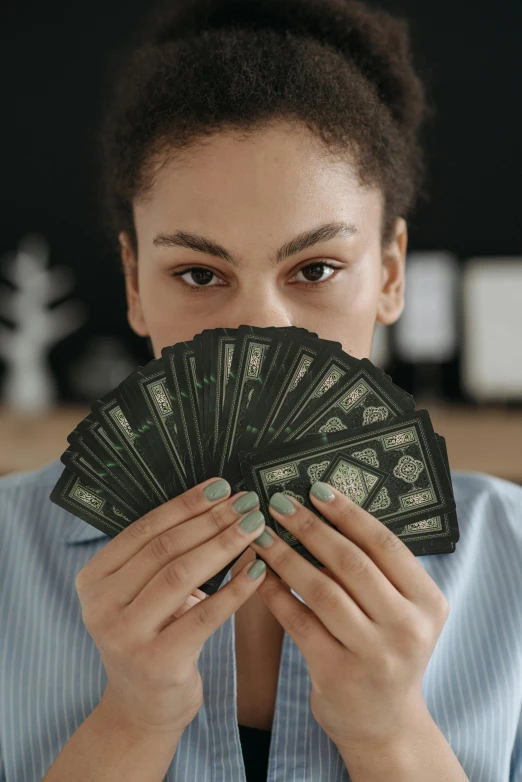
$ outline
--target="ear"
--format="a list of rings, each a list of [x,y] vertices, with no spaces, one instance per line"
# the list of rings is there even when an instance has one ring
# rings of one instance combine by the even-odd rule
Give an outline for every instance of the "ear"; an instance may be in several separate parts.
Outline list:
[[[396,222],[395,236],[383,253],[382,262],[382,283],[376,320],[385,326],[395,323],[403,312],[404,306],[405,274],[405,266],[408,235],[406,222],[403,218],[399,217]]]
[[[133,330],[138,336],[147,337],[149,334],[143,314],[140,301],[139,290],[138,268],[137,259],[133,254],[126,232],[121,232],[118,236],[122,250],[122,260],[125,279],[126,294],[128,307],[127,312],[127,317],[129,324]]]

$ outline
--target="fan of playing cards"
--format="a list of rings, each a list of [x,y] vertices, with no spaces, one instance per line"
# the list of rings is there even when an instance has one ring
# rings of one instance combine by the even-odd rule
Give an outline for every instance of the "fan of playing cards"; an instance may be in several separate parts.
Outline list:
[[[298,540],[274,520],[267,507],[273,492],[291,495],[331,525],[309,501],[309,489],[317,479],[331,484],[390,528],[416,556],[453,552],[460,535],[444,437],[434,432],[427,410],[415,410],[415,400],[367,359],[356,359],[343,351],[340,343],[325,340],[303,328],[262,328],[244,325],[236,329],[218,328],[200,332],[192,340],[165,347],[160,357],[135,370],[113,391],[91,404],[91,412],[68,437],[69,447],[60,458],[65,467],[49,499],[112,537],[150,510],[212,476],[228,479],[233,493],[244,490],[257,491],[266,525],[316,567],[324,567]],[[237,558],[201,588],[207,595],[216,592]]]

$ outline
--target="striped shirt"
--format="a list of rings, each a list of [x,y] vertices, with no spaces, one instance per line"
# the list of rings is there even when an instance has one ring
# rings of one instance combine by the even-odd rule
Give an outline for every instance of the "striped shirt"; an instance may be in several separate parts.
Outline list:
[[[5,782],[40,782],[68,740],[101,699],[107,679],[99,652],[83,623],[75,583],[76,574],[111,538],[50,501],[48,497],[64,466],[57,460],[38,470],[7,475],[0,479],[0,781]],[[422,689],[427,708],[453,750],[471,782],[522,782],[522,486],[482,473],[453,472],[452,477],[461,537],[453,554],[418,557],[418,561],[449,600],[450,612],[424,675]],[[204,704],[184,732],[167,773],[166,782],[246,782],[237,722],[234,614],[205,642],[198,663],[204,686]],[[268,782],[346,782],[350,779],[340,754],[312,716],[309,704],[311,684],[305,659],[285,631],[270,747]]]

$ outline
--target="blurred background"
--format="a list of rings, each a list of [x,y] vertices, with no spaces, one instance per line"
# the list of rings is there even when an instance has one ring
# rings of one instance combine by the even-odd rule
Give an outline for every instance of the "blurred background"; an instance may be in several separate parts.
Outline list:
[[[482,471],[522,484],[522,89],[522,57],[520,43],[522,4],[517,0],[492,4],[483,0],[384,1],[373,4],[409,18],[414,57],[439,113],[424,141],[427,147],[431,201],[420,206],[409,225],[405,312],[392,328],[377,327],[371,359],[415,398],[417,408],[428,408],[435,430],[446,438],[451,469]],[[127,323],[124,281],[118,259],[108,247],[99,227],[95,191],[94,142],[105,92],[107,63],[119,47],[139,38],[140,22],[149,7],[145,0],[105,3],[93,0],[87,8],[64,2],[26,3],[3,3],[0,29],[4,103],[2,130],[3,166],[0,195],[0,475],[39,467],[59,457],[67,446],[66,437],[87,414],[91,403],[152,358],[145,340],[136,336]]]

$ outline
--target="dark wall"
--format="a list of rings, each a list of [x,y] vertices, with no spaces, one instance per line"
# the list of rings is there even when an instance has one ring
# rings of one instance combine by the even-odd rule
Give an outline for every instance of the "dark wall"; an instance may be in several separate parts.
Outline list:
[[[53,348],[50,357],[63,400],[75,398],[64,369],[81,353],[94,334],[115,334],[122,339],[138,365],[151,358],[144,341],[134,335],[127,323],[123,281],[116,258],[109,250],[99,228],[95,197],[94,136],[97,130],[105,88],[105,70],[108,58],[120,45],[139,38],[139,24],[150,4],[139,0],[105,3],[95,0],[81,6],[65,2],[12,2],[3,5],[0,54],[3,81],[2,170],[0,257],[15,250],[21,238],[31,232],[41,233],[49,243],[51,264],[71,266],[77,279],[72,295],[86,305],[89,319],[78,331]],[[409,251],[440,249],[455,252],[461,260],[476,255],[516,255],[521,253],[521,227],[522,121],[520,32],[522,28],[522,2],[512,2],[399,0],[375,4],[407,16],[411,24],[412,45],[417,64],[438,108],[438,116],[425,140],[429,150],[431,203],[423,204],[409,226]],[[457,364],[446,368],[445,385],[447,396],[459,396]],[[393,374],[395,381],[409,390],[410,369],[396,362]]]

